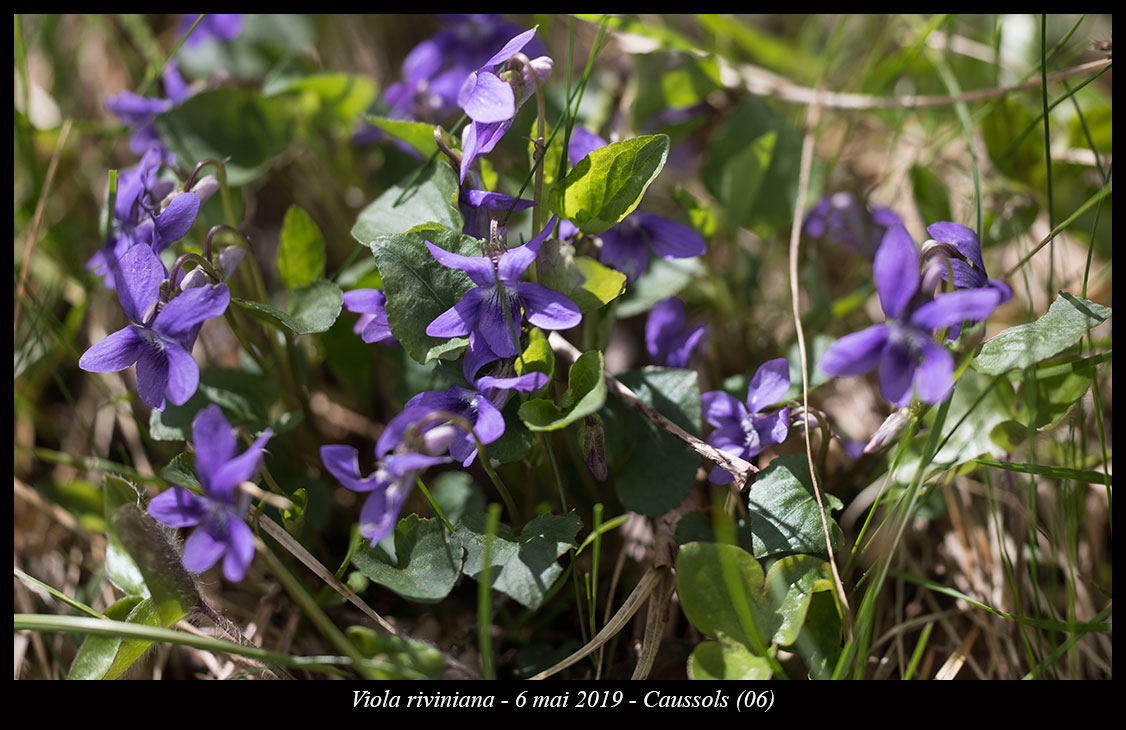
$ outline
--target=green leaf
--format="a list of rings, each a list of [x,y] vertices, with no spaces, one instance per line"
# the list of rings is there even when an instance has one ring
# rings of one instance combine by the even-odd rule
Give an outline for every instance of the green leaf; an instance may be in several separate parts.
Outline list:
[[[714,637],[726,635],[748,647],[755,647],[751,637],[755,633],[765,647],[778,624],[777,620],[763,604],[762,595],[765,584],[765,577],[759,562],[739,547],[727,544],[694,542],[681,546],[677,561],[677,593],[686,617],[703,634]],[[730,572],[730,580],[724,574]]]
[[[691,490],[700,461],[699,456],[686,445],[617,399],[613,399],[602,414],[606,443],[606,454],[610,477],[620,500],[627,509],[646,515],[659,515],[677,506]],[[669,368],[647,367],[620,375],[619,380],[636,393],[641,400],[690,433],[700,434],[700,395],[695,371]]]
[[[1007,378],[991,378],[968,368],[958,380],[946,417],[943,438],[945,443],[933,457],[932,465],[954,465],[964,463],[982,455],[1001,456],[1005,454],[989,436],[995,427],[1013,417],[1012,405],[1015,397],[1013,387]],[[908,460],[897,472],[897,479],[912,479],[920,458],[916,458]],[[924,418],[929,428],[937,416],[937,409],[930,409]],[[987,394],[993,380],[998,381]]]
[[[112,666],[122,641],[122,637],[88,636],[83,642],[76,655],[67,676],[67,680],[95,680],[102,679]],[[105,610],[104,615],[110,619],[120,621],[126,620],[132,610],[144,599],[138,595],[132,595],[119,600]]]
[[[1002,174],[1015,180],[1026,183],[1043,177],[1045,154],[1043,138],[1038,129],[1020,137],[1034,122],[1034,118],[1021,100],[1002,97],[983,121],[981,127],[989,156]]]
[[[1111,483],[1112,479],[1110,475],[1100,472],[1048,465],[1006,462],[983,459],[977,459],[976,462],[984,466],[1003,469],[1017,472],[1040,475],[1062,480],[1070,480],[1087,483],[1104,485]]]
[[[688,215],[693,229],[706,239],[711,237],[716,233],[718,211],[710,202],[698,199],[686,189],[678,185],[674,191],[674,196]]]
[[[346,629],[346,635],[365,657],[379,660],[380,664],[374,671],[374,678],[382,680],[415,679],[441,679],[446,666],[445,656],[434,647],[419,641],[384,634],[363,626],[351,626]]]
[[[1046,430],[1057,426],[1064,421],[1067,415],[1089,390],[1095,375],[1095,367],[1086,359],[1073,357],[1066,360],[1067,364],[1071,364],[1074,369],[1047,377],[1037,376],[1035,382],[1037,392],[1035,400],[1035,412],[1030,416],[1027,406],[1030,399],[1024,398],[1017,401],[1016,415],[1026,426],[1030,425],[1037,430]],[[1032,383],[1027,380],[1021,389],[1031,387]]]
[[[279,100],[264,97],[256,91],[236,86],[223,86],[215,89],[200,92],[168,111],[155,117],[154,122],[161,139],[177,157],[178,163],[187,170],[205,158],[220,160],[230,157],[225,166],[229,184],[235,186],[244,185],[260,176],[276,156],[287,148],[293,136],[293,124]]]
[[[593,151],[577,164],[561,183],[552,188],[549,197],[549,207],[562,218],[572,221],[582,232],[593,235],[601,233],[619,222],[636,208],[648,187],[663,167],[669,151],[669,139],[664,134],[634,138],[611,144]]]
[[[352,557],[352,564],[371,580],[390,589],[407,599],[427,603],[439,602],[451,591],[460,573],[462,559],[459,545],[453,541],[448,542],[444,525],[439,519],[421,519],[412,514],[399,521],[393,534],[395,555],[395,562],[380,546],[372,547],[366,540]]]
[[[351,231],[352,236],[363,245],[371,246],[377,237],[402,234],[420,225],[432,222],[452,231],[460,231],[465,223],[458,207],[459,186],[457,175],[449,165],[441,161],[435,161],[426,168],[408,192],[403,192],[409,180],[390,188],[361,211]]]
[[[690,657],[687,670],[689,679],[696,680],[764,680],[772,677],[772,670],[766,658],[757,656],[741,643],[722,636],[719,641],[705,641],[698,645]]]
[[[325,241],[317,225],[303,208],[292,204],[287,210],[283,221],[278,252],[277,264],[280,276],[287,288],[292,290],[324,276],[325,265]]]
[[[677,590],[685,614],[697,629],[709,636],[730,638],[753,650],[756,646],[751,634],[756,634],[763,645],[790,646],[796,640],[804,623],[814,593],[833,590],[829,564],[811,555],[791,556],[775,562],[765,577],[759,562],[742,548],[728,544],[695,542],[682,546],[677,560]]]
[[[196,488],[200,487],[194,468],[194,454],[183,452],[174,457],[160,472],[161,477],[172,484],[189,488]]]
[[[585,313],[601,308],[624,292],[626,283],[625,275],[588,257],[574,255],[574,246],[561,244],[558,240],[550,239],[543,244],[537,258],[537,269],[540,283],[570,298]]]
[[[290,294],[288,314],[268,304],[232,297],[232,301],[246,309],[258,319],[280,329],[284,327],[299,335],[318,333],[327,331],[336,320],[342,308],[342,292],[336,284],[324,279],[318,279],[294,289]]]
[[[774,642],[784,647],[794,644],[805,621],[807,612],[814,593],[833,590],[832,574],[829,563],[811,555],[795,555],[780,559],[772,565],[766,576],[766,587],[781,622],[773,635]]]
[[[116,679],[126,672],[146,652],[153,642],[145,639],[121,639],[111,665],[101,678],[107,680]],[[144,626],[168,628],[176,622],[166,623],[157,609],[153,598],[145,598],[135,605],[124,620],[129,623]]]
[[[813,488],[807,459],[804,454],[789,454],[775,459],[760,473],[748,492],[748,506],[755,558],[762,558],[784,553],[806,553],[827,556],[823,526]],[[838,498],[824,490],[823,485],[821,492],[827,512],[843,509],[843,505]],[[835,520],[828,519],[834,552],[838,548],[843,536]]]
[[[548,378],[548,382],[542,390],[546,390],[554,374],[555,360],[554,352],[548,342],[548,338],[542,330],[532,327],[529,332],[528,344],[521,356],[515,362],[515,368],[518,375],[523,375],[530,372],[539,372],[545,374]]]
[[[423,122],[387,118],[370,115],[365,115],[366,121],[394,137],[408,144],[426,159],[438,151],[434,136],[434,126]]]
[[[653,115],[668,109],[684,109],[703,102],[706,96],[720,88],[717,60],[711,56],[698,57],[687,53],[657,53],[640,54],[635,57],[634,77],[638,86],[635,103],[629,109],[636,128]]]
[[[464,256],[481,256],[481,251],[476,239],[434,224],[428,224],[404,233],[377,237],[369,243],[383,280],[388,323],[394,335],[413,359],[421,363],[428,362],[432,354],[439,356],[451,352],[450,346],[459,346],[465,338],[437,338],[426,334],[425,330],[434,319],[455,305],[473,285],[466,273],[460,270],[447,268],[436,260],[425,245],[426,240],[450,252]]]
[[[775,227],[788,226],[792,219],[798,184],[801,142],[798,134],[785,119],[760,98],[752,96],[722,126],[709,146],[701,174],[707,190],[728,210],[729,223],[748,227],[763,224]]]
[[[138,505],[140,501],[140,493],[134,485],[121,477],[111,474],[105,474],[103,478],[103,512],[106,525],[108,542],[105,560],[106,573],[111,582],[128,596],[137,596],[146,597],[150,595],[141,572],[121,542],[112,523],[112,517],[117,508],[126,504]]]
[[[111,521],[113,530],[118,534],[122,544],[137,565],[151,593],[153,604],[160,617],[163,626],[171,626],[197,608],[201,602],[193,579],[183,567],[180,554],[171,542],[163,527],[135,504],[124,504],[115,511]]]
[[[843,623],[832,591],[821,591],[812,596],[806,614],[805,622],[793,645],[794,649],[805,658],[810,668],[810,679],[830,679],[840,653],[843,634]]]
[[[718,197],[730,232],[741,226],[748,223],[760,189],[767,176],[778,139],[777,131],[770,130],[747,142],[745,147],[733,153],[719,173],[718,188]]]
[[[552,585],[564,570],[556,561],[559,556],[576,546],[575,536],[583,524],[574,511],[561,515],[543,514],[527,523],[517,538],[508,526],[501,524],[493,539],[491,555],[492,587],[514,599],[522,605],[533,610],[540,606]],[[466,517],[457,527],[453,539],[467,551],[463,572],[476,579],[484,569],[485,514],[479,513]]]
[[[820,369],[820,362],[825,352],[837,339],[826,335],[815,335],[812,340],[807,342],[807,358],[808,368],[811,374],[809,389],[813,390],[832,379]],[[794,398],[800,399],[802,391],[802,374],[799,344],[795,341],[787,351],[791,386],[783,400]],[[744,384],[742,391],[744,395],[746,387]]]
[[[1025,368],[1054,356],[1075,344],[1088,331],[1111,317],[1112,309],[1061,291],[1046,314],[1033,322],[1007,329],[984,343],[979,354],[972,361],[975,370],[990,375],[997,375],[1014,368]]]
[[[593,350],[579,355],[569,372],[568,387],[558,404],[548,399],[531,399],[521,405],[517,413],[531,431],[548,431],[561,429],[573,422],[602,408],[606,399],[606,387],[604,379],[604,361],[601,351]]]

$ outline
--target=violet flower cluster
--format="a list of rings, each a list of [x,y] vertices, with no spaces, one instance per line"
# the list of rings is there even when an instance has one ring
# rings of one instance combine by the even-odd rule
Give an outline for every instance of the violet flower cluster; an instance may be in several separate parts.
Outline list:
[[[882,308],[889,320],[838,339],[823,355],[820,367],[831,376],[860,375],[877,368],[881,396],[900,407],[907,405],[915,393],[922,402],[933,404],[944,401],[953,387],[954,358],[945,347],[934,340],[935,331],[987,318],[1003,299],[1005,286],[989,285],[989,280],[982,286],[933,295],[941,267],[930,268],[925,276],[920,271],[920,254],[905,226],[895,226],[888,230],[874,259],[873,273]],[[953,233],[968,247],[969,242],[953,224],[942,223],[931,226],[940,235]],[[956,267],[954,279],[972,283],[964,267]],[[981,261],[979,248],[974,265]],[[984,277],[984,264],[979,267]]]
[[[193,421],[192,430],[196,470],[202,492],[200,496],[183,487],[173,486],[151,499],[148,508],[149,514],[158,521],[175,528],[197,527],[184,544],[183,565],[192,573],[202,573],[223,559],[223,575],[230,581],[242,581],[255,553],[253,534],[245,521],[250,499],[249,494],[238,489],[240,483],[254,480],[259,469],[266,444],[272,435],[271,429],[265,429],[245,452],[236,455],[236,433],[217,405],[212,404],[198,413]]]

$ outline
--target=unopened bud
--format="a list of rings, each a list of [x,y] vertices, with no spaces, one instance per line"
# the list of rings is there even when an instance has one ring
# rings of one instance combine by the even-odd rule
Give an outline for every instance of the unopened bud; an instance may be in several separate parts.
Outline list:
[[[218,253],[216,262],[222,280],[227,280],[244,258],[247,251],[240,246],[232,245],[224,248]]]
[[[201,204],[206,201],[220,189],[220,184],[217,178],[213,175],[207,175],[193,185],[191,192],[194,192],[200,196]]]
[[[449,424],[444,424],[430,429],[423,434],[423,444],[425,453],[435,456],[445,453],[456,436],[457,432],[455,427]]]
[[[904,407],[890,414],[872,437],[864,448],[863,453],[868,454],[881,450],[893,443],[906,427],[909,421],[911,407]]]
[[[580,430],[580,442],[585,461],[592,475],[599,481],[605,481],[608,477],[608,471],[605,454],[605,435],[602,427],[601,420],[597,414],[592,414],[584,417]]]

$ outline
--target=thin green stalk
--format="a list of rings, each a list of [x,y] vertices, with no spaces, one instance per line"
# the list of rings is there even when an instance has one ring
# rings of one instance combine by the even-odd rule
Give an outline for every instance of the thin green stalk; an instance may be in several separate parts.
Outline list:
[[[87,615],[97,619],[108,619],[105,615],[89,606],[71,597],[59,590],[29,575],[18,568],[14,568],[14,575],[24,582],[42,589],[61,602]]]
[[[984,224],[983,201],[980,174],[980,166],[975,141],[973,125],[966,103],[958,100],[954,105],[955,110],[961,124],[970,156],[974,186],[977,220],[976,231],[980,240],[984,240]],[[942,56],[939,62],[935,62],[936,69],[951,95],[959,98],[962,94],[962,90],[946,59]]]
[[[323,656],[298,657],[229,641],[163,628],[107,619],[39,614],[14,614],[13,627],[16,631],[25,630],[45,632],[71,633],[114,638],[135,639],[190,647],[214,653],[247,657],[260,662],[299,667],[309,670],[332,666],[380,667],[381,663],[361,658],[358,663],[353,657]]]
[[[14,447],[23,450],[30,450],[36,458],[49,463],[61,464],[85,470],[94,470],[114,473],[131,480],[135,481],[155,484],[162,487],[166,487],[170,484],[160,477],[153,475],[145,475],[126,465],[95,457],[76,457],[69,454],[41,447],[29,447],[15,442]]]
[[[935,623],[931,622],[926,624],[917,643],[903,677],[903,680],[910,680],[913,676],[918,664],[922,657]]]
[[[1050,229],[1054,228],[1053,182],[1051,150],[1050,120],[1048,103],[1047,72],[1046,56],[1047,52],[1046,35],[1046,14],[1041,14],[1041,90],[1046,172],[1047,200],[1047,210]],[[1050,245],[1047,296],[1050,301],[1054,290],[1054,270],[1055,266],[1054,241]]]
[[[416,482],[424,496],[443,523],[450,534],[454,533],[454,529],[444,513],[432,496],[429,490],[421,479],[421,477],[416,475]]]
[[[481,658],[483,679],[495,680],[495,672],[493,664],[493,653],[490,628],[491,622],[492,560],[495,537],[499,524],[500,506],[494,503],[489,508],[486,522],[483,561],[483,568],[478,579],[478,630],[479,652]]]

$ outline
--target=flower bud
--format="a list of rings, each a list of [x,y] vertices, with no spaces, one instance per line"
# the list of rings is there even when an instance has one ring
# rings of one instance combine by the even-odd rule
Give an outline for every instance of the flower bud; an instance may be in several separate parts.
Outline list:
[[[207,175],[195,183],[192,188],[192,192],[194,192],[200,196],[201,204],[206,201],[220,189],[220,185],[218,179],[213,175]]]
[[[599,416],[595,413],[585,417],[580,428],[580,442],[585,461],[592,475],[599,481],[605,481],[608,477],[608,471],[605,454],[605,436]]]
[[[904,407],[890,414],[869,441],[863,450],[864,454],[874,453],[887,447],[903,432],[909,421],[911,407]]]
[[[457,430],[453,425],[447,424],[430,429],[423,434],[423,443],[425,453],[432,456],[436,456],[446,452],[453,440],[457,435]]]

